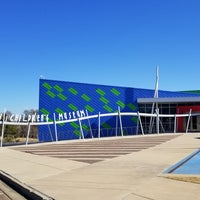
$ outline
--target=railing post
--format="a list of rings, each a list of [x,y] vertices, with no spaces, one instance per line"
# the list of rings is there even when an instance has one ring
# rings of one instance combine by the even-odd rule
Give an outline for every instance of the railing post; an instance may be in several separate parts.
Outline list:
[[[174,133],[176,133],[176,128],[177,130],[176,126],[177,127],[176,121],[177,123],[176,113],[174,116]]]
[[[54,122],[55,136],[56,142],[58,142],[57,128],[56,121],[56,117],[54,112],[53,114],[54,118]]]
[[[159,109],[157,107],[156,112],[156,124],[157,134],[159,134]]]
[[[101,127],[100,122],[100,111],[98,114],[98,137],[100,140],[100,125]]]
[[[8,118],[4,115],[6,115],[6,111],[4,111],[2,125],[1,138],[1,148],[3,146],[4,134],[5,122],[7,119]]]
[[[140,117],[139,110],[137,113],[140,125],[142,133],[143,136],[144,134],[144,132],[141,119]]]
[[[116,124],[115,135],[117,138],[118,132],[118,116],[116,114]]]

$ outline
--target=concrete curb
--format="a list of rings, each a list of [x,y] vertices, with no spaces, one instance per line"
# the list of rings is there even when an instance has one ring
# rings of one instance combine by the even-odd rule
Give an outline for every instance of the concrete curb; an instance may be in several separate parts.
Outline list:
[[[6,184],[18,193],[24,197],[31,200],[55,200],[55,199],[45,194],[44,194],[37,190],[21,182],[15,178],[5,172],[1,170],[0,171],[0,180]]]
[[[0,181],[0,199],[2,198],[4,200],[9,200],[7,199],[12,200],[26,200],[26,198],[21,195],[14,190],[6,184],[1,180]]]

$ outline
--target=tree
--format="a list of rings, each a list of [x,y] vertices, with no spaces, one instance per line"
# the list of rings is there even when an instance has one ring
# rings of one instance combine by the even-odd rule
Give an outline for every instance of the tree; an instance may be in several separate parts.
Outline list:
[[[28,124],[26,125],[10,125],[6,124],[4,128],[4,141],[7,142],[12,142],[17,141],[22,139],[19,138],[25,138],[27,137],[28,129]],[[37,138],[38,132],[38,126],[36,125],[33,126],[32,125],[29,133],[29,137],[32,138]],[[38,114],[38,110],[31,109],[29,110],[24,110],[23,114],[27,116],[29,115],[33,115]],[[6,111],[5,116],[6,121],[10,121],[10,117],[12,114],[12,112],[10,111]],[[2,125],[0,125],[0,130],[2,130]],[[0,120],[3,121],[3,117],[2,116]]]
[[[8,142],[14,141],[15,139],[15,138],[19,137],[20,133],[20,126],[6,125],[4,127],[4,139]],[[9,121],[9,116],[13,115],[12,114],[12,112],[10,111],[6,111],[5,116],[5,120],[8,121]],[[2,122],[3,120],[3,116],[1,120]],[[2,124],[1,126],[1,131],[2,129]]]

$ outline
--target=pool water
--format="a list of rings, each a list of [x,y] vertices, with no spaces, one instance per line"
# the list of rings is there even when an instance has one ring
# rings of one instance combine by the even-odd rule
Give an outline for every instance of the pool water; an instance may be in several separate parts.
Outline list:
[[[200,149],[198,149],[198,150],[194,152],[190,155],[176,164],[174,165],[164,172],[164,173],[181,174],[187,174],[192,175],[190,174],[196,175],[200,175]]]

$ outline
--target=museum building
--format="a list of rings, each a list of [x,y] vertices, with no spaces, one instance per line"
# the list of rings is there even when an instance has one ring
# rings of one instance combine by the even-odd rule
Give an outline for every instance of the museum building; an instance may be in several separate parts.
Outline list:
[[[92,116],[109,113],[155,113],[155,108],[159,109],[159,114],[167,114],[175,115],[188,113],[192,113],[189,126],[188,127],[188,131],[193,132],[200,131],[200,91],[192,91],[178,92],[158,90],[158,97],[155,99],[155,90],[126,87],[113,86],[93,84],[63,81],[43,79],[40,79],[39,86],[39,114],[48,115],[49,121],[64,121],[68,120],[68,123],[58,123],[55,130],[55,124],[51,124],[47,126],[39,126],[39,132],[38,137],[40,142],[41,141],[68,140],[81,138],[81,131],[84,138],[97,137],[101,134],[101,137],[114,136],[120,135],[120,121],[121,123],[121,129],[123,129],[123,135],[131,135],[145,133],[145,134],[156,133],[156,121],[152,122],[150,116],[141,116],[142,131],[139,124],[137,115],[130,116],[128,115],[122,115],[119,121],[118,115],[115,116],[109,115],[100,118],[92,118],[85,120],[78,120],[74,121],[73,119],[80,119],[83,117]],[[159,131],[162,133],[169,133],[174,132],[174,127],[176,127],[176,132],[185,132],[188,120],[188,116],[175,119],[174,117],[159,117]],[[150,129],[150,122],[152,123],[151,130]]]

